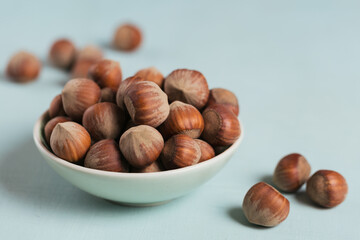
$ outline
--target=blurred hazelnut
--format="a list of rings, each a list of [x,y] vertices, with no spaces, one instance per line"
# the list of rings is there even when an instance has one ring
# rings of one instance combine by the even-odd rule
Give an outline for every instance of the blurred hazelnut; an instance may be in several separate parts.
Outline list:
[[[80,59],[75,62],[73,67],[72,68],[71,74],[72,78],[87,78],[89,72],[92,67],[96,62],[97,61],[85,59]]]
[[[142,39],[142,35],[140,29],[134,25],[130,24],[125,24],[118,27],[115,32],[113,40],[113,44],[116,49],[124,51],[132,51],[136,49],[140,46]]]
[[[201,152],[201,156],[199,162],[202,162],[210,159],[214,157],[215,157],[215,152],[211,145],[210,145],[206,142],[202,140],[198,139],[194,139],[197,144],[199,145]]]
[[[41,64],[37,57],[32,54],[28,52],[22,51],[20,51],[11,57],[6,70],[8,76],[15,82],[21,83],[25,83],[33,81],[37,78],[41,69]]]
[[[57,116],[65,116],[66,114],[63,107],[61,94],[55,96],[50,105],[49,110],[49,114],[50,118],[53,118]]]
[[[55,41],[51,47],[49,53],[49,59],[51,63],[55,66],[59,68],[65,69],[69,69],[71,67],[75,60],[76,54],[76,49],[74,45],[70,40],[66,39],[60,39],[56,41]]]
[[[239,114],[239,106],[237,98],[234,93],[226,89],[220,88],[214,88],[210,90],[209,100],[208,98],[207,106],[210,106],[214,104],[219,104],[224,105],[229,109],[233,111],[236,116],[240,115]]]
[[[103,59],[93,65],[89,70],[89,77],[95,81],[101,88],[105,88],[108,87],[112,89],[113,91],[117,91],[121,82],[122,78],[122,72],[119,63],[115,61],[104,59]]]
[[[156,68],[154,67],[150,67],[148,68],[142,69],[137,72],[134,76],[138,76],[142,78],[147,81],[150,81],[156,83],[161,89],[163,84],[164,78],[163,74]]]
[[[76,58],[77,61],[82,60],[91,60],[95,62],[99,61],[103,58],[103,54],[101,49],[96,46],[92,45],[87,45],[78,52]]]
[[[44,132],[46,141],[50,146],[50,138],[53,130],[55,126],[59,123],[68,122],[66,121],[71,121],[70,118],[63,116],[58,116],[54,118],[47,122],[44,128]]]
[[[109,102],[116,103],[116,90],[115,92],[110,88],[105,88],[101,89],[101,100],[99,101],[104,102]]]

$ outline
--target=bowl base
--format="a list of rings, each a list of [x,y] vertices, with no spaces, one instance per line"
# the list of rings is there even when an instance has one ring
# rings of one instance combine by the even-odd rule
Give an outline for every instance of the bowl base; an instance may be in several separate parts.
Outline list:
[[[108,201],[114,204],[125,206],[132,207],[150,207],[162,205],[167,203],[173,200],[167,200],[158,202],[142,203],[138,203],[122,202],[116,201],[105,199]]]

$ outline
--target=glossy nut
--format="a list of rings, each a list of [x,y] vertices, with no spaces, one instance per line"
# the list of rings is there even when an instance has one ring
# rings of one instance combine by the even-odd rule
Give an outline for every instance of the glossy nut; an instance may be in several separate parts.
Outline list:
[[[124,51],[132,51],[136,49],[140,46],[142,39],[142,35],[140,29],[134,25],[130,24],[126,24],[119,26],[116,30],[113,39],[113,44],[116,49]]]
[[[204,121],[201,114],[194,106],[179,101],[175,101],[170,104],[170,110],[169,114],[167,118],[162,125],[160,125],[159,129],[165,140],[172,136],[178,134],[184,134],[189,136],[193,138],[198,138],[201,134],[204,128]]]
[[[53,130],[58,123],[62,123],[64,122],[71,121],[70,118],[63,116],[58,116],[54,118],[47,122],[44,128],[44,133],[46,141],[50,146],[50,138]]]
[[[7,74],[14,82],[21,83],[25,83],[33,81],[37,78],[40,72],[41,68],[41,64],[37,57],[32,54],[28,52],[22,51],[20,51],[11,57],[6,70]]]
[[[70,122],[58,123],[53,130],[50,139],[50,144],[51,148],[56,155],[61,158],[70,162],[77,162],[85,157],[85,155],[90,147],[91,143],[91,139],[89,134],[84,127],[77,123],[68,121]]]
[[[160,156],[160,160],[166,169],[172,169],[185,167],[197,164],[200,160],[201,156],[201,150],[199,146],[193,138],[183,134],[179,134],[172,137],[165,142],[164,148]]]
[[[221,105],[212,105],[204,110],[202,114],[204,121],[204,129],[201,137],[207,142],[213,146],[227,146],[232,144],[239,138],[241,133],[240,124],[237,118],[232,111],[228,110],[225,106]]]
[[[140,81],[132,83],[127,89],[124,98],[124,102],[127,110],[132,120],[136,124],[141,124],[148,125],[153,127],[157,127],[165,121],[169,114],[169,106],[167,96],[155,83],[147,81]]]
[[[137,76],[142,78],[147,81],[150,81],[156,83],[161,89],[163,85],[164,78],[163,74],[156,68],[154,67],[150,67],[148,68],[142,69],[137,72],[134,76]]]
[[[62,91],[62,100],[64,109],[67,115],[76,121],[81,121],[83,114],[87,108],[93,105],[98,102],[99,102],[101,95],[100,89],[98,85],[94,81],[87,79],[81,78],[73,79],[66,83]]]
[[[50,118],[53,118],[57,116],[64,116],[66,115],[65,111],[63,107],[62,101],[62,97],[60,93],[59,95],[55,96],[50,105],[49,110],[49,114]]]
[[[122,159],[119,147],[115,141],[111,139],[105,139],[98,142],[91,146],[90,150],[88,152],[84,161],[84,166],[90,168],[100,170],[116,172],[129,172],[129,167],[127,162]]]
[[[116,98],[116,102],[119,107],[124,110],[126,110],[126,107],[124,101],[124,97],[127,90],[129,86],[136,82],[141,81],[143,81],[144,80],[140,77],[130,77],[121,82],[119,87],[117,91]]]
[[[89,70],[89,78],[93,79],[101,88],[110,88],[114,91],[117,91],[121,82],[122,78],[122,71],[118,62],[110,60],[104,59],[98,62],[92,66]]]
[[[168,97],[170,102],[176,101],[176,100],[193,105],[198,109],[200,109],[204,107],[208,100],[209,94],[209,90],[207,82],[204,76],[200,72],[193,70],[183,69],[179,69],[170,73],[166,78],[164,82],[164,90]]]
[[[237,98],[234,93],[226,89],[220,88],[214,88],[210,90],[209,100],[208,98],[207,106],[212,106],[210,105],[218,104],[225,105],[228,109],[232,110],[235,115],[238,116],[239,114],[239,106]]]
[[[310,174],[311,168],[309,164],[306,159],[302,155],[295,153],[286,156],[279,161],[274,172],[273,181],[277,188],[285,192],[296,192],[308,179]]]
[[[125,118],[125,114],[117,105],[113,103],[104,102],[102,103],[97,103],[93,105],[86,109],[83,116],[82,123],[89,133],[94,141],[98,141],[102,139],[118,139],[124,126],[126,120]]]
[[[144,125],[140,125],[129,129],[121,136],[119,144],[121,151],[125,158],[130,164],[132,166],[136,168],[144,168],[156,161],[160,154],[164,146],[164,141],[161,135],[155,128],[148,126]]]
[[[116,103],[116,91],[114,91],[110,88],[105,88],[101,89],[101,100],[99,101],[103,102],[107,102]]]
[[[65,69],[69,69],[71,67],[75,60],[76,56],[76,49],[74,45],[70,40],[66,39],[60,39],[56,41],[55,41],[51,47],[49,53],[49,59],[52,64],[53,65],[59,68]]]
[[[145,173],[158,172],[162,171],[162,169],[161,164],[157,161],[154,162],[148,166],[144,168],[131,168],[131,172],[136,173]]]
[[[263,182],[259,182],[250,188],[244,198],[242,207],[244,214],[248,221],[254,224],[268,227],[272,227],[277,225],[286,219],[289,213],[290,207],[289,201],[279,192],[271,186]]]
[[[199,146],[201,151],[201,156],[199,162],[202,162],[210,159],[214,157],[215,157],[215,152],[211,145],[210,145],[206,142],[200,139],[194,139]]]
[[[347,183],[345,179],[342,175],[337,172],[329,170],[319,170],[307,181],[306,192],[310,199],[319,205],[323,207],[331,208],[336,206],[343,202],[345,199],[348,191],[348,187]]]

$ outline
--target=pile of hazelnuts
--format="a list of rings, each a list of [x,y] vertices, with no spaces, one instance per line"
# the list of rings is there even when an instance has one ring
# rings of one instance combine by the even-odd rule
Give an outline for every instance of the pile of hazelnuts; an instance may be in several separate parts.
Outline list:
[[[328,170],[320,170],[316,172],[310,177],[311,167],[305,157],[300,154],[294,153],[284,157],[278,162],[273,175],[273,183],[281,192],[294,193],[298,191],[305,182],[306,184],[306,194],[313,202],[322,207],[329,208],[337,206],[344,201],[348,191],[347,183],[344,177],[336,171]],[[250,188],[244,198],[242,208],[245,215],[249,222],[258,225],[269,227],[276,226],[287,218],[290,208],[290,202],[280,192],[270,185],[264,182],[259,182]]]

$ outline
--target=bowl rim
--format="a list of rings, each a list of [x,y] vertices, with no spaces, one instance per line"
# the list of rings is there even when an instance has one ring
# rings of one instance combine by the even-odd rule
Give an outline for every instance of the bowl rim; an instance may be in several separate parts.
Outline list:
[[[241,133],[239,138],[227,149],[223,152],[213,158],[197,164],[187,167],[169,170],[157,172],[141,173],[114,172],[88,168],[72,163],[58,157],[54,154],[46,147],[42,141],[42,129],[41,129],[44,118],[48,115],[46,110],[35,123],[33,130],[33,137],[35,144],[41,153],[45,155],[50,159],[63,166],[64,167],[77,171],[88,174],[105,176],[112,177],[140,178],[147,177],[164,176],[196,170],[205,166],[210,165],[223,160],[225,158],[238,148],[243,139],[244,135],[243,127],[241,122],[239,119]]]

